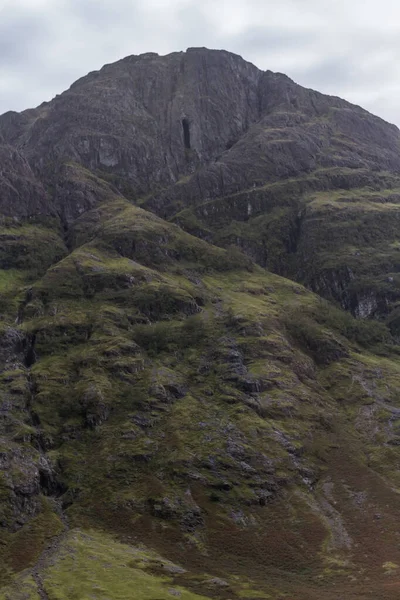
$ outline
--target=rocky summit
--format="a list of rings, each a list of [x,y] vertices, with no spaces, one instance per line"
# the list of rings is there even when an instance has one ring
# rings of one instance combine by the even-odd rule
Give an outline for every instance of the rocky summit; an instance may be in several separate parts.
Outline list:
[[[83,77],[62,94],[36,108],[0,117],[0,600],[240,600],[398,600],[400,586],[400,130],[347,101],[302,88],[283,74],[263,71],[229,52],[194,48],[164,56],[151,53],[126,58]]]

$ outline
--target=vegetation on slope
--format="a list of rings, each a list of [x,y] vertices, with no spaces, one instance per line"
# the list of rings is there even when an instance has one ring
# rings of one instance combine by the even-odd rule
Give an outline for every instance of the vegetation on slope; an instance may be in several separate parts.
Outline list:
[[[191,48],[187,53],[130,57],[81,79],[65,93],[33,110],[0,117],[1,201],[0,248],[0,597],[5,599],[134,598],[153,600],[180,596],[187,600],[255,598],[310,600],[398,598],[399,581],[399,348],[398,212],[400,183],[399,131],[360,108],[297,86],[284,75],[261,71],[230,53]]]
[[[325,181],[326,177],[334,179],[334,173],[326,171],[304,178],[247,190],[228,197],[218,198],[177,213],[173,219],[187,230],[223,247],[235,244],[260,264],[277,273],[301,282],[328,300],[335,302],[358,317],[386,319],[393,334],[398,335],[399,263],[397,235],[399,214],[399,188],[397,179],[384,173],[374,175],[375,181],[364,187],[359,187],[353,170],[351,177],[341,170],[343,189],[325,189],[336,185]]]
[[[79,217],[69,235],[70,252],[49,267],[46,260],[33,281],[25,278],[25,271],[14,266],[2,273],[13,283],[1,300],[8,305],[1,328],[6,367],[2,373],[2,402],[7,411],[2,431],[5,454],[2,502],[3,585],[17,585],[3,597],[36,597],[42,586],[48,597],[130,597],[130,589],[143,590],[143,597],[169,597],[171,588],[184,597],[279,597],[296,587],[299,598],[318,597],[318,586],[345,585],[350,577],[359,590],[366,568],[379,580],[395,580],[396,570],[382,568],[386,564],[400,564],[396,540],[398,459],[397,431],[399,370],[396,344],[384,324],[357,320],[293,282],[268,273],[235,249],[222,250],[120,199],[101,205]],[[142,542],[188,570],[188,580],[128,568],[131,541]],[[360,551],[355,540],[375,536],[374,550]],[[204,576],[226,580],[228,585],[206,586]],[[127,546],[114,547],[104,531],[118,536]],[[76,568],[74,582],[64,579],[72,560]],[[53,565],[45,553],[50,542],[57,558]],[[106,546],[109,557],[110,571],[101,567]],[[78,533],[67,536],[65,517]],[[385,513],[383,526],[374,515]],[[353,477],[356,472],[364,474],[361,483]],[[64,522],[58,516],[62,507]]]

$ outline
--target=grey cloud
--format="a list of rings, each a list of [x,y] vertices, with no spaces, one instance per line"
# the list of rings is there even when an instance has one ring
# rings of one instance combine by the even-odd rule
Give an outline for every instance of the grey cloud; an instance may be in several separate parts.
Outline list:
[[[340,59],[329,59],[322,60],[310,67],[303,67],[296,69],[296,76],[299,81],[307,81],[310,87],[322,86],[325,88],[346,88],[349,86],[363,87],[364,85],[368,87],[369,82],[365,80],[365,75],[360,69],[356,62]]]
[[[278,29],[268,26],[257,25],[246,30],[239,36],[230,40],[229,37],[226,41],[233,44],[249,54],[262,52],[267,53],[271,50],[278,50],[282,52],[293,51],[309,46],[314,36],[312,31],[304,30],[295,32],[285,29],[278,30]]]
[[[74,18],[82,21],[86,27],[95,29],[103,27],[111,27],[116,24],[123,25],[123,20],[127,19],[131,26],[138,25],[138,20],[140,21],[141,8],[139,2],[137,4],[123,0],[107,3],[96,0],[70,0],[68,4],[68,12]]]
[[[34,58],[34,55],[38,48],[42,46],[51,39],[51,24],[50,24],[34,15],[26,15],[14,14],[8,20],[0,19],[0,68],[6,66],[9,68],[17,64],[25,64]]]

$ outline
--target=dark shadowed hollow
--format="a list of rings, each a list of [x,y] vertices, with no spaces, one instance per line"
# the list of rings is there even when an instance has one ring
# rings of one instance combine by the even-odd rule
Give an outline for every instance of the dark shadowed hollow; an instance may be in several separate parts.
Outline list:
[[[191,148],[190,141],[190,125],[188,119],[184,118],[182,121],[183,132],[185,148],[189,149]]]

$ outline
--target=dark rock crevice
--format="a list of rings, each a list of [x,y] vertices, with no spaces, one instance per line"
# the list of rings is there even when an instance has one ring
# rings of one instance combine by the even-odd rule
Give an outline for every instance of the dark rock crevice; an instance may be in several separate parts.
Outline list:
[[[31,374],[28,372],[28,380],[30,392],[26,405],[26,409],[29,416],[30,425],[35,428],[36,432],[33,444],[39,454],[38,469],[38,490],[42,495],[56,499],[60,498],[68,491],[68,487],[60,478],[59,467],[54,466],[46,453],[55,446],[53,440],[46,435],[43,430],[41,421],[39,416],[35,410],[35,396],[37,391],[32,381]]]
[[[67,492],[68,488],[64,483],[58,480],[55,472],[50,468],[44,468],[41,470],[39,470],[40,483],[40,487],[42,491],[43,495],[58,498]]]
[[[25,497],[24,504],[29,500],[36,506],[36,498],[41,494],[48,496],[58,497],[66,491],[66,486],[58,480],[58,475],[48,459],[47,452],[52,445],[48,438],[43,432],[39,416],[35,409],[35,398],[37,390],[32,378],[31,369],[36,361],[35,345],[36,341],[36,334],[30,334],[24,335],[17,331],[10,337],[9,344],[8,361],[12,361],[14,367],[19,364],[24,375],[25,383],[25,391],[23,399],[23,407],[24,420],[36,433],[30,435],[30,443],[32,448],[31,457],[32,465],[25,459],[26,463],[25,467],[30,468],[29,483],[21,488],[21,494]],[[19,320],[22,321],[25,306],[32,300],[32,290],[28,290],[24,302],[19,311]],[[0,373],[1,369],[1,351],[0,353]],[[7,360],[4,367],[7,368]]]
[[[23,346],[24,356],[24,362],[25,366],[29,369],[35,364],[36,360],[35,346],[36,340],[36,333],[31,335],[27,335],[22,342]]]

